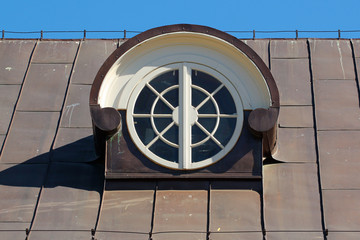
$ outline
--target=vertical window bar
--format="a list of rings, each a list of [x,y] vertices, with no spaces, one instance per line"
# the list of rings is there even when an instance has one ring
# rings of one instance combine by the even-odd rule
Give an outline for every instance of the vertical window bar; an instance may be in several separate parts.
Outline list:
[[[179,99],[179,132],[180,130],[179,139],[179,168],[186,169],[190,168],[191,162],[191,132],[190,115],[189,117],[191,106],[191,69],[184,64],[182,65],[179,77]]]

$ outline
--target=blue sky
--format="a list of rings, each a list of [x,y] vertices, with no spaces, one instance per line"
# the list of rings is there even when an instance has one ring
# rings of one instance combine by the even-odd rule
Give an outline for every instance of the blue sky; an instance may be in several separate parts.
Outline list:
[[[126,1],[91,0],[85,1],[74,0],[50,1],[37,0],[29,1],[20,0],[18,1],[3,1],[0,16],[0,30],[12,31],[69,30],[86,30],[90,31],[99,30],[115,30],[142,31],[159,26],[178,23],[190,23],[210,26],[224,31],[247,30],[317,30],[360,30],[359,12],[360,8],[360,0],[287,0],[268,1],[262,0],[245,1],[239,0],[216,0],[198,1],[194,0],[168,1],[161,0],[145,1],[140,0]],[[61,34],[47,33],[45,37],[53,38],[82,37],[81,33]],[[336,37],[337,33],[310,34],[300,33],[300,36],[329,37]],[[100,34],[88,33],[88,37],[116,37],[117,33]],[[343,37],[360,37],[360,33],[343,33]],[[278,33],[278,37],[294,36],[294,34]],[[251,37],[252,34],[233,34],[239,37]],[[257,37],[266,37],[270,35],[258,32]],[[8,37],[17,37],[13,34],[7,33]],[[38,34],[28,35],[36,38]],[[21,37],[25,35],[16,35]]]

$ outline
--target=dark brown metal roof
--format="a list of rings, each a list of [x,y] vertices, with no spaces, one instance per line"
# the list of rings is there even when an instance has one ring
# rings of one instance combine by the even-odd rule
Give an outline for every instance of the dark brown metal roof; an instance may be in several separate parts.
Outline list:
[[[260,195],[250,182],[243,183],[232,181],[219,182],[209,181],[177,183],[168,181],[142,183],[130,181],[115,190],[103,189],[103,163],[98,164],[94,153],[88,101],[92,80],[103,62],[123,40],[60,40],[56,41],[0,40],[0,150],[0,233],[1,239],[25,239],[25,228],[31,228],[29,239],[91,239],[91,229],[96,228],[95,239],[159,239],[183,238],[190,239],[323,239],[328,231],[328,240],[347,239],[359,239],[360,225],[359,213],[360,183],[359,172],[360,120],[358,75],[360,63],[360,40],[315,40],[311,39],[287,40],[246,40],[270,68],[279,89],[281,105],[278,133],[279,150],[272,161],[264,160],[268,164],[263,167],[264,195]]]

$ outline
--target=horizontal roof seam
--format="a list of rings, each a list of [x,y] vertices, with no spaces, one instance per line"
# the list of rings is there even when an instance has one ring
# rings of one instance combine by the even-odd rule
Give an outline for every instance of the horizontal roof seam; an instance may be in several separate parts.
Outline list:
[[[307,104],[301,105],[303,104],[299,105],[294,105],[284,104],[279,105],[282,107],[311,107],[314,105]]]
[[[285,60],[289,60],[304,59],[310,59],[307,57],[271,57],[271,59],[276,59]]]
[[[33,62],[30,64],[38,65],[53,64],[64,64],[71,65],[74,63],[72,62]]]

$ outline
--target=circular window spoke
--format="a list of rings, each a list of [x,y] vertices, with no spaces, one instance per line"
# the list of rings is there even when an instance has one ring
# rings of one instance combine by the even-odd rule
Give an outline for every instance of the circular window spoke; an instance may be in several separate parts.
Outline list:
[[[172,104],[167,101],[161,94],[157,92],[157,90],[152,87],[149,83],[146,83],[146,86],[155,94],[171,109],[172,110],[176,109],[174,108],[176,107],[172,106]]]
[[[175,123],[173,122],[171,122],[164,130],[159,133],[159,135],[158,135],[145,147],[149,148],[160,138],[165,142],[174,147],[178,147],[178,145],[171,142],[165,139],[163,136]]]
[[[209,133],[197,120],[195,124],[206,134],[222,149],[225,147],[220,143],[222,142],[218,141],[211,133]]]
[[[172,114],[133,114],[133,117],[142,118],[149,118],[151,117],[156,118],[171,118],[172,116]]]
[[[198,114],[198,118],[218,118],[216,117],[225,118],[236,118],[239,116],[236,114]]]
[[[210,99],[213,99],[211,100],[215,101],[213,98],[213,97],[217,92],[221,90],[221,88],[225,85],[221,84],[218,88],[214,90],[211,94],[202,88],[195,85],[193,86],[194,88],[199,90],[203,92],[207,95],[209,96],[203,100],[195,109],[198,110]]]

